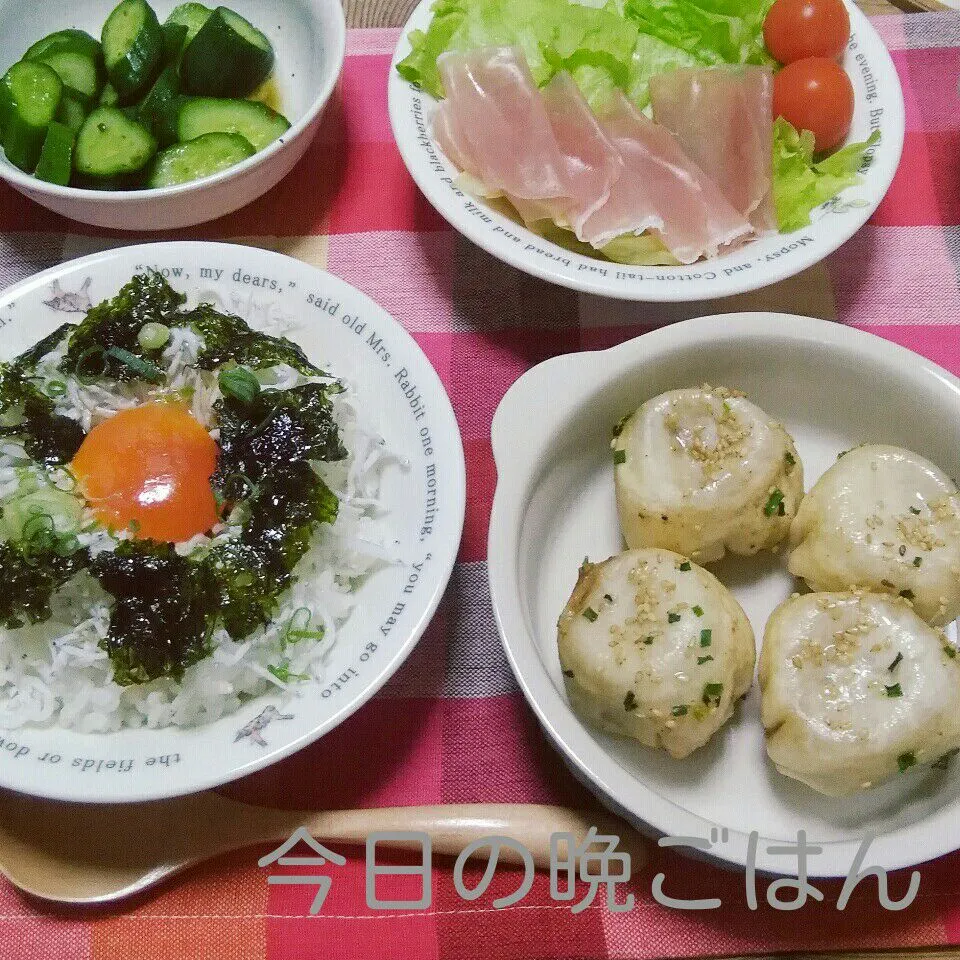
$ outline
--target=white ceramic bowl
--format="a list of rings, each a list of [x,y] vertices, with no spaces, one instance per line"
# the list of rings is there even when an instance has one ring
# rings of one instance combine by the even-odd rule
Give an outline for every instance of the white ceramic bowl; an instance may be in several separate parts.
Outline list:
[[[97,191],[48,184],[20,171],[0,153],[0,176],[15,189],[40,204],[71,219],[104,228],[138,231],[179,229],[219,218],[256,200],[285,177],[305,153],[317,131],[324,110],[339,77],[345,54],[346,23],[340,0],[284,0],[266,5],[256,0],[231,0],[230,6],[249,19],[269,37],[277,54],[274,78],[279,94],[279,107],[293,126],[284,136],[239,165],[200,181],[167,188],[136,191]],[[30,44],[54,31],[70,27],[84,29],[99,39],[103,24],[117,0],[46,0],[24,4],[21,0],[0,0],[0,73],[21,58]],[[177,4],[177,0],[157,0],[151,3],[162,23]]]
[[[873,128],[881,130],[881,140],[860,186],[851,188],[814,213],[814,223],[790,234],[771,234],[716,258],[681,267],[632,267],[574,253],[533,233],[520,223],[456,188],[457,168],[446,158],[429,134],[429,119],[436,101],[390,69],[389,110],[395,139],[407,168],[429,201],[456,229],[491,254],[529,274],[580,291],[638,301],[691,301],[737,294],[774,283],[814,265],[850,238],[870,217],[889,187],[900,160],[904,136],[904,103],[896,70],[882,40],[852,0],[846,0],[853,32],[843,64],[852,81],[855,94],[855,109],[849,142],[865,140]],[[421,0],[404,28],[392,62],[394,66],[411,51],[407,37],[412,29],[426,29],[432,17],[432,0]]]
[[[943,773],[919,768],[885,786],[848,799],[829,799],[777,773],[766,757],[756,684],[729,724],[708,745],[683,761],[601,732],[582,722],[568,705],[557,652],[556,621],[572,589],[584,555],[598,561],[623,549],[616,512],[610,442],[611,426],[645,400],[671,388],[709,383],[741,389],[796,437],[808,489],[841,452],[862,441],[892,443],[920,452],[955,477],[960,471],[960,380],[920,356],[871,335],[821,320],[760,313],[705,317],[660,329],[608,351],[557,357],[529,371],[508,391],[493,421],[493,450],[499,474],[487,550],[491,591],[501,635],[517,679],[549,736],[576,774],[613,808],[652,833],[711,838],[711,828],[727,828],[727,840],[715,842],[709,855],[739,865],[747,863],[749,832],[759,832],[756,866],[774,873],[796,871],[796,860],[766,854],[768,842],[796,842],[798,829],[824,848],[808,865],[812,876],[845,876],[865,835],[876,836],[865,863],[892,869],[919,863],[960,847],[960,764]],[[760,643],[770,611],[797,588],[782,558],[769,553],[751,559],[731,558],[710,567],[744,607]]]
[[[408,469],[390,468],[382,492],[386,513],[380,524],[385,545],[401,562],[374,573],[356,594],[356,609],[339,633],[326,661],[324,680],[301,685],[291,703],[267,695],[212,723],[197,728],[128,729],[108,734],[84,734],[55,727],[0,730],[0,787],[68,801],[121,802],[157,799],[208,788],[266,767],[330,731],[374,695],[412,651],[434,613],[452,571],[461,538],[465,498],[463,449],[452,408],[435,370],[409,334],[370,299],[340,279],[288,257],[248,247],[208,243],[165,243],[123,248],[70,262],[20,283],[0,295],[1,358],[10,359],[64,322],[82,319],[77,309],[113,295],[135,273],[149,267],[162,271],[178,290],[244,317],[256,329],[280,320],[293,324],[286,335],[300,344],[311,358],[355,386],[361,411],[391,450],[409,463]]]

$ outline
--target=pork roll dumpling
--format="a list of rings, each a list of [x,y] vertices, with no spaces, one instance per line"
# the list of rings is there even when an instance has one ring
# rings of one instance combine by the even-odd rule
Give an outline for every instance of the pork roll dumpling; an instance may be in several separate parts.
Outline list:
[[[680,759],[703,745],[732,715],[736,704],[752,684],[755,656],[754,636],[748,620],[732,595],[712,574],[678,554],[660,548],[627,551],[599,564],[584,563],[576,587],[558,623],[559,655],[571,703],[579,714],[609,731],[664,750]]]
[[[913,766],[938,760],[960,745],[960,658],[941,632],[921,620],[906,601],[883,594],[849,592],[796,595],[779,606],[768,621],[760,659],[761,715],[767,734],[767,752],[779,771],[826,795],[839,796],[863,790],[895,777]]]
[[[852,586],[899,595],[911,600],[917,613],[931,624],[944,625],[960,616],[960,497],[955,483],[933,464],[917,454],[889,445],[865,445],[846,452],[817,482],[802,503],[790,532],[789,571],[805,580],[813,590],[845,590]]]
[[[780,543],[786,536],[803,494],[803,471],[793,440],[783,427],[738,392],[707,386],[669,391],[645,403],[622,424],[613,444],[617,500],[621,526],[628,547],[662,547],[680,552],[701,563],[717,561],[728,551],[747,556]]]

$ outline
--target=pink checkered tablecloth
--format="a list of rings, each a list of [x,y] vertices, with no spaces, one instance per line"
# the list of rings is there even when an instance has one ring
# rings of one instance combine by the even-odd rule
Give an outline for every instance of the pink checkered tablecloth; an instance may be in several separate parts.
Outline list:
[[[484,549],[495,478],[489,435],[491,416],[508,386],[528,367],[557,353],[606,346],[685,317],[727,311],[770,308],[834,319],[894,339],[960,375],[960,97],[960,14],[889,16],[874,21],[893,53],[906,98],[907,131],[902,166],[887,197],[866,227],[826,262],[777,287],[717,303],[661,306],[613,302],[552,287],[504,266],[455,234],[418,193],[393,143],[387,118],[386,83],[396,30],[352,30],[341,88],[316,143],[298,169],[269,195],[235,216],[183,234],[190,239],[236,240],[286,252],[337,274],[375,298],[415,336],[445,381],[462,430],[467,459],[468,507],[461,553],[446,599],[419,648],[380,696],[314,747],[225,791],[253,803],[324,808],[467,802],[541,802],[588,806],[591,802],[546,743],[511,676],[496,633],[487,584]],[[308,917],[313,888],[269,886],[255,861],[264,851],[248,850],[204,867],[145,900],[108,913],[54,914],[0,883],[0,956],[5,960],[162,960],[187,958],[461,960],[706,956],[798,950],[852,950],[960,944],[960,853],[924,867],[919,897],[903,914],[880,909],[874,885],[863,885],[843,914],[835,909],[838,884],[821,884],[827,899],[795,913],[748,909],[742,876],[659,852],[635,881],[636,907],[628,913],[609,913],[601,899],[579,916],[552,900],[543,875],[520,905],[496,911],[491,900],[516,888],[518,876],[503,871],[483,898],[467,903],[455,893],[449,865],[436,865],[433,904],[427,911],[374,912],[365,905],[363,858],[354,852],[343,867],[330,867],[333,886],[320,916]],[[0,286],[107,245],[168,237],[104,237],[49,213],[0,187]],[[722,910],[692,913],[667,910],[651,898],[651,877],[660,869],[673,897],[722,897]],[[906,888],[902,875],[892,880],[893,896]]]

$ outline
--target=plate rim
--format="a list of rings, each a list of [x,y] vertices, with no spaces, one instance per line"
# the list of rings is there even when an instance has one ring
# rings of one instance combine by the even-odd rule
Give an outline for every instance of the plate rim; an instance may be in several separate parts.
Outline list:
[[[172,240],[113,246],[60,263],[0,290],[0,309],[6,308],[23,296],[53,280],[85,267],[99,268],[115,259],[131,257],[158,257],[158,251],[177,249],[181,255],[199,263],[201,251],[212,247],[228,256],[232,251],[240,260],[252,258],[282,263],[349,290],[365,308],[388,321],[398,339],[423,359],[423,368],[442,403],[438,407],[451,448],[450,498],[453,503],[449,546],[431,596],[420,617],[384,664],[378,675],[325,721],[284,745],[277,746],[223,774],[192,778],[186,783],[175,784],[168,789],[113,790],[106,799],[95,792],[60,788],[77,781],[70,777],[52,778],[49,789],[23,789],[0,767],[0,787],[25,796],[58,801],[109,804],[139,803],[184,796],[220,787],[267,768],[308,747],[343,723],[378,694],[412,653],[433,620],[452,579],[461,544],[466,511],[466,466],[462,436],[449,393],[432,362],[409,331],[390,313],[360,289],[332,272],[274,250],[228,242],[185,240]],[[201,736],[208,725],[175,729],[184,737]],[[89,734],[92,743],[111,734]]]
[[[564,377],[564,390],[571,398],[547,419],[544,436],[591,396],[625,372],[675,350],[752,339],[770,343],[771,332],[784,341],[858,352],[886,365],[898,367],[916,380],[934,376],[955,393],[960,412],[960,379],[924,356],[869,332],[822,319],[769,311],[747,311],[693,318],[651,331],[603,350],[578,352],[550,358],[526,371],[507,392],[494,414],[491,437],[498,478],[488,536],[488,579],[498,632],[514,677],[552,747],[558,751],[573,774],[607,806],[649,836],[708,836],[718,824],[691,812],[631,775],[598,744],[556,689],[538,652],[536,640],[526,628],[519,582],[519,550],[523,519],[535,482],[541,474],[534,451],[521,466],[508,462],[507,420],[512,409],[556,367],[577,368],[577,375]],[[889,871],[917,866],[960,848],[960,824],[953,838],[944,843],[939,835],[924,841],[924,818],[872,839],[870,861]],[[823,851],[808,867],[810,878],[846,878],[860,843],[849,840],[822,841]],[[730,840],[709,853],[690,851],[696,857],[737,869],[746,867],[749,835],[729,828]],[[778,876],[794,876],[777,857],[770,857],[759,843],[754,862],[757,872]]]
[[[400,31],[391,59],[388,81],[388,111],[393,138],[407,171],[431,206],[457,232],[495,258],[528,275],[573,290],[631,302],[650,303],[692,303],[744,294],[781,282],[821,262],[849,240],[865,225],[888,192],[901,161],[906,131],[906,109],[902,86],[889,50],[879,33],[852,0],[843,0],[851,20],[851,31],[868,35],[882,64],[882,75],[890,81],[888,109],[893,113],[890,129],[895,138],[889,155],[893,160],[887,176],[877,183],[878,191],[865,207],[848,213],[843,225],[820,244],[814,243],[808,254],[790,258],[779,257],[771,272],[756,276],[757,271],[737,271],[738,284],[727,283],[720,272],[714,280],[687,280],[673,284],[642,286],[643,280],[622,286],[606,283],[588,273],[571,275],[551,270],[549,264],[514,254],[513,247],[496,245],[490,231],[477,229],[477,222],[448,200],[453,194],[418,162],[413,146],[414,135],[407,140],[403,98],[416,88],[397,73],[396,65],[409,51],[408,36],[412,23],[424,20],[435,0],[418,0]],[[525,226],[513,223],[523,236],[556,254],[568,257],[579,256],[528,230]],[[621,265],[611,262],[609,268],[631,270],[660,269]],[[723,263],[722,258],[700,262],[705,265]],[[419,91],[424,100],[433,101],[430,93]],[[584,257],[585,261],[603,264],[607,262]],[[780,234],[788,244],[790,234]]]

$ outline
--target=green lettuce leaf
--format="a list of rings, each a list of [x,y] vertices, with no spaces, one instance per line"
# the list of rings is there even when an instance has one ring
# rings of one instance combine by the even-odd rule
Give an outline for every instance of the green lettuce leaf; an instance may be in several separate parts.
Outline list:
[[[599,250],[608,259],[618,263],[638,266],[679,265],[680,261],[676,259],[657,237],[648,233],[638,235],[625,234],[615,238]]]
[[[774,61],[766,50],[763,39],[763,21],[773,0],[626,0],[624,11],[626,16],[636,21],[641,32],[659,39],[665,44],[684,51],[703,65],[742,64],[772,65]]]
[[[811,221],[810,214],[817,207],[838,195],[842,190],[861,182],[860,172],[869,161],[868,151],[880,141],[880,132],[875,130],[866,141],[849,145],[818,162],[814,162],[814,137],[809,131],[799,132],[781,117],[774,123],[773,142],[773,192],[778,225],[781,232],[790,232],[808,225]]]

